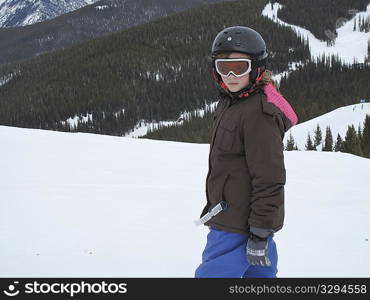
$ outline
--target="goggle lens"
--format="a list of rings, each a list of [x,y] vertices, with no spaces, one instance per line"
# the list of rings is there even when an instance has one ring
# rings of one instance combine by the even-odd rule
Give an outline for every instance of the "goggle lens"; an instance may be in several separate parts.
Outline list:
[[[242,76],[250,72],[251,68],[251,61],[248,59],[216,59],[215,63],[216,69],[219,74],[223,76],[228,76],[230,72],[237,76]]]

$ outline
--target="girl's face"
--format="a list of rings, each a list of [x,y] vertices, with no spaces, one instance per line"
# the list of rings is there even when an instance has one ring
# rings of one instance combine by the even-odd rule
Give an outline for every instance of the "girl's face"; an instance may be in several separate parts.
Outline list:
[[[247,86],[249,83],[249,73],[240,77],[237,77],[230,73],[228,77],[221,76],[221,77],[223,81],[231,92],[236,92]],[[237,52],[233,52],[229,54],[228,58],[251,58],[246,54]]]

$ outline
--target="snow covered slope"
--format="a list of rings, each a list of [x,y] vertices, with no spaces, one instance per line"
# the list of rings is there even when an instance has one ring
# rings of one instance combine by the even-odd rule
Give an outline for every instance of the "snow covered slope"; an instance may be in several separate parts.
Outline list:
[[[78,9],[86,5],[97,2],[99,0],[0,0],[0,27],[15,27],[28,25],[50,19],[74,10]]]
[[[200,262],[208,231],[206,226],[197,227],[193,222],[198,217],[205,203],[205,179],[207,174],[209,145],[150,140],[79,133],[68,133],[0,126],[0,246],[0,277],[36,276],[45,277],[109,277],[193,277],[195,269]],[[370,207],[369,194],[370,160],[349,154],[308,151],[284,152],[287,172],[285,227],[275,235],[279,256],[278,277],[370,277]]]
[[[363,123],[367,114],[370,114],[370,103],[359,103],[338,108],[330,112],[305,122],[296,125],[286,132],[284,139],[284,145],[286,145],[290,134],[291,133],[297,145],[299,150],[305,150],[305,146],[308,134],[309,132],[312,140],[318,123],[321,129],[323,141],[325,140],[326,127],[329,126],[332,133],[334,143],[335,143],[338,132],[344,140],[349,125],[353,125],[357,131],[359,126],[363,129],[364,125]],[[321,150],[322,143],[317,146],[317,150]]]
[[[278,24],[292,28],[298,35],[308,38],[310,50],[312,58],[316,59],[323,55],[337,55],[342,59],[343,63],[352,64],[355,59],[357,63],[363,63],[368,54],[368,45],[370,38],[370,32],[367,33],[359,31],[353,31],[354,23],[356,21],[361,17],[365,19],[370,17],[370,3],[367,7],[366,12],[359,12],[356,14],[339,28],[337,30],[338,35],[335,39],[335,44],[332,46],[327,46],[326,42],[318,40],[311,32],[304,28],[286,23],[277,17],[277,12],[283,6],[277,2],[273,3],[273,5],[267,4],[262,13],[262,15],[267,17]]]

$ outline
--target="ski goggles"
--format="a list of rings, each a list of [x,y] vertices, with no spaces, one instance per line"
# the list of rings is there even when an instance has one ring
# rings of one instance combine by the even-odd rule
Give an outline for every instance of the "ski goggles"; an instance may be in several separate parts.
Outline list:
[[[221,76],[226,77],[231,73],[235,76],[238,77],[244,76],[250,72],[252,67],[251,68],[252,61],[251,59],[243,58],[233,58],[231,59],[216,59],[215,62],[215,66],[216,70]]]

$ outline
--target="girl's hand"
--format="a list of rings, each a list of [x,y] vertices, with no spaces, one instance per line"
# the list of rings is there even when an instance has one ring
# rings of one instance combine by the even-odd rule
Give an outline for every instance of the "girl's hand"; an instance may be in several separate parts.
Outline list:
[[[270,235],[273,236],[273,231],[269,229],[263,229],[251,227],[246,249],[246,254],[248,263],[252,265],[265,266],[271,266],[271,262],[268,256],[269,253],[268,248],[268,238]]]

